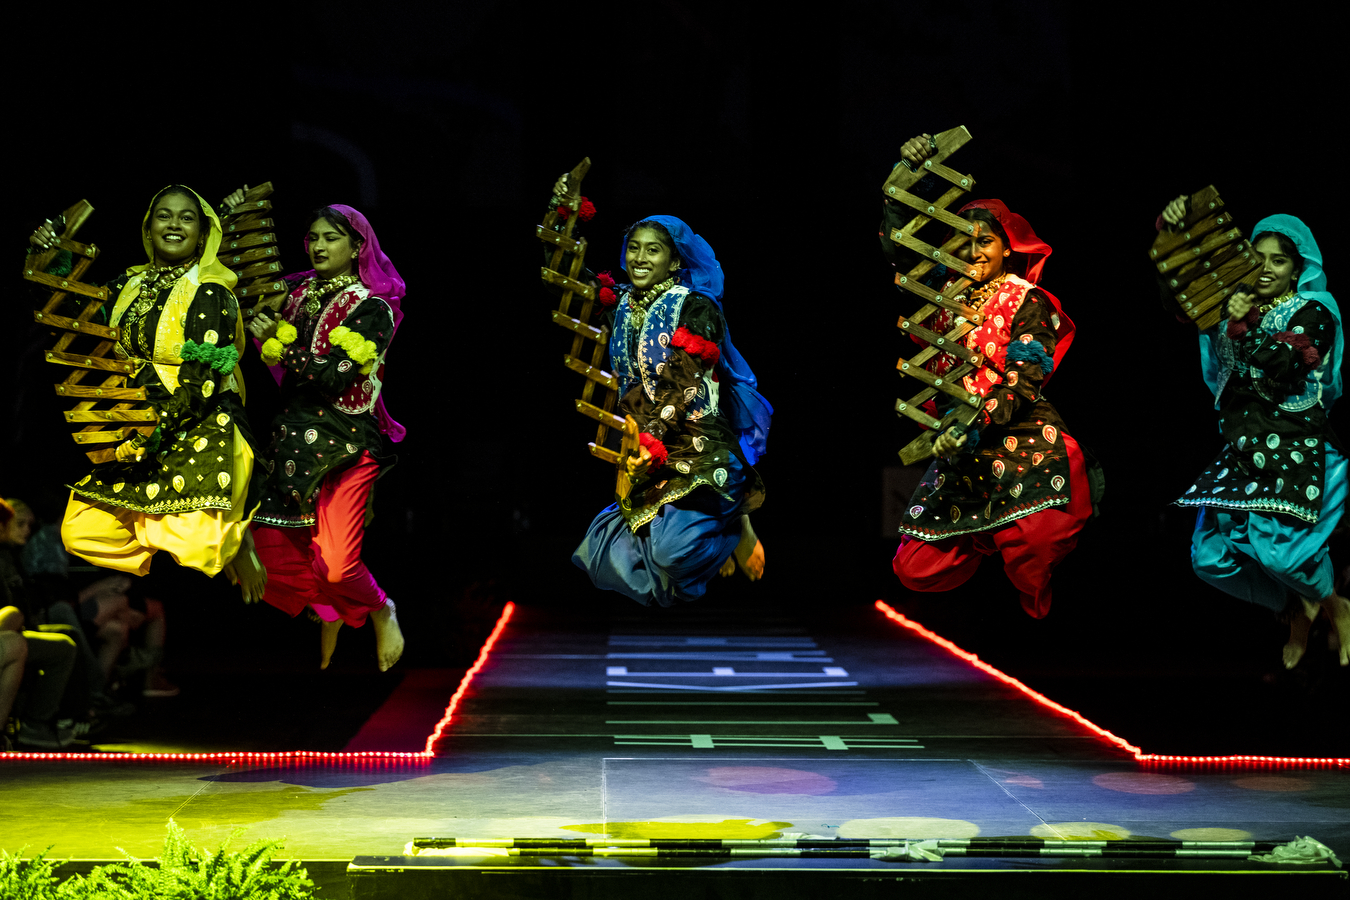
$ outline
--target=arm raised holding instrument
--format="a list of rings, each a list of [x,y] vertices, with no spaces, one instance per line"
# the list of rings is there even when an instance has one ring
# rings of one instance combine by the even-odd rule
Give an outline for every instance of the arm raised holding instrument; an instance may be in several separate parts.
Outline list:
[[[627,283],[582,269],[569,254],[581,249],[570,229],[563,240],[544,235],[550,262],[543,275],[546,283],[579,293],[589,283],[609,333],[600,332],[591,339],[607,339],[609,364],[619,398],[615,417],[632,422],[629,449],[617,457],[621,472],[619,500],[596,517],[573,558],[599,588],[618,591],[641,603],[667,606],[701,597],[714,574],[741,571],[754,581],[763,575],[764,549],[750,524],[749,513],[762,503],[763,485],[753,465],[763,452],[771,408],[755,390],[754,375],[730,342],[722,307],[722,271],[710,246],[681,220],[668,216],[651,216],[628,227],[621,246],[621,267],[628,275]],[[557,231],[574,213],[584,222],[593,211],[570,174],[553,184],[552,209],[541,228]],[[577,331],[571,318],[559,323]],[[569,367],[581,371],[569,355]]]

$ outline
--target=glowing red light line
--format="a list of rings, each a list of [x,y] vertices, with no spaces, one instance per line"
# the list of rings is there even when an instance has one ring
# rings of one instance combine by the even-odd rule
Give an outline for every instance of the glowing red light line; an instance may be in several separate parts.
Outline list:
[[[443,716],[427,739],[423,754],[429,757],[434,756],[434,746],[450,723],[459,703],[473,679],[486,663],[492,649],[514,612],[515,604],[509,601],[504,608],[494,628],[482,647],[476,661],[463,677],[457,689],[451,698]]]
[[[1091,731],[1132,754],[1136,760],[1146,762],[1201,763],[1252,763],[1281,766],[1337,765],[1343,766],[1350,765],[1350,758],[1299,758],[1241,755],[1225,756],[1183,756],[1146,754],[1141,749],[1095,724],[1080,714],[1054,701],[953,643],[901,614],[883,601],[877,600],[874,606],[888,618],[905,628],[942,647],[977,668],[1020,691],[1042,705],[1071,718]]]
[[[228,751],[201,753],[109,753],[23,752],[0,753],[0,762],[27,760],[102,762],[180,761],[225,762],[252,764],[263,762],[382,763],[402,762],[425,763],[435,756],[432,747],[450,721],[457,706],[474,677],[486,662],[492,648],[514,612],[515,603],[507,602],[493,630],[482,647],[475,663],[464,675],[443,716],[427,740],[425,749],[421,751],[309,751],[305,750],[261,752],[255,751]]]

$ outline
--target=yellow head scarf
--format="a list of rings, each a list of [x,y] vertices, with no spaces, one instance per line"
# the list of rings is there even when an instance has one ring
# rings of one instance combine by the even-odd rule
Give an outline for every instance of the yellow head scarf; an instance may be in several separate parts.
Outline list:
[[[198,264],[200,282],[219,283],[231,291],[237,282],[237,275],[217,260],[217,252],[223,240],[223,228],[219,217],[207,202],[195,191],[182,185],[170,185],[155,194],[156,199],[168,188],[182,188],[195,197],[209,225]],[[146,271],[154,262],[154,253],[148,229],[150,219],[154,212],[153,198],[142,221],[142,241],[147,257],[148,263],[131,267],[126,271],[129,276]]]
[[[209,225],[196,266],[179,279],[161,316],[157,330],[153,363],[163,383],[172,392],[178,388],[177,367],[182,363],[183,319],[200,283],[216,283],[231,291],[237,282],[237,275],[218,260],[217,253],[223,239],[223,229],[219,217],[205,200],[193,190],[182,185],[168,185],[154,196],[159,197],[169,188],[181,188],[195,197]],[[148,263],[129,267],[126,274],[132,276],[123,289],[114,307],[111,324],[117,325],[122,315],[138,294],[145,272],[153,266],[154,252],[148,229],[150,219],[154,212],[153,198],[142,221],[142,240]],[[233,343],[241,356],[244,349],[244,331],[242,315],[237,315]],[[242,399],[244,395],[242,374],[236,365],[229,389],[238,390]]]

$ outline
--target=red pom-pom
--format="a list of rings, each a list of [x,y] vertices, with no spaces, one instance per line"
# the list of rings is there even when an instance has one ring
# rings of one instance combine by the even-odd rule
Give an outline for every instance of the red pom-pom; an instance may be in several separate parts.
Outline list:
[[[605,271],[597,274],[595,277],[602,287],[611,288],[616,284],[615,280],[611,275],[609,271]]]
[[[617,301],[616,296],[612,290],[608,287],[602,287],[598,293],[598,297],[599,301],[603,307],[608,308],[614,306]]]
[[[720,358],[720,351],[716,344],[691,332],[682,325],[676,332],[671,341],[671,346],[682,349],[701,360],[705,367],[714,366]]]
[[[640,446],[648,451],[652,458],[648,468],[649,473],[659,468],[665,464],[668,458],[668,451],[663,442],[647,432],[640,432],[639,437]]]
[[[556,212],[559,218],[565,220],[569,218],[571,214],[570,208],[564,205],[559,205],[556,210]]]
[[[583,196],[581,199],[578,215],[581,222],[588,222],[596,215],[596,208],[593,203]]]
[[[1306,334],[1302,334],[1290,332],[1281,332],[1274,335],[1275,339],[1282,341],[1290,345],[1299,352],[1305,365],[1312,367],[1317,365],[1321,360],[1320,354]]]
[[[1230,319],[1227,328],[1227,335],[1229,339],[1235,340],[1239,338],[1248,331],[1248,327],[1245,321],[1241,320],[1234,320]]]

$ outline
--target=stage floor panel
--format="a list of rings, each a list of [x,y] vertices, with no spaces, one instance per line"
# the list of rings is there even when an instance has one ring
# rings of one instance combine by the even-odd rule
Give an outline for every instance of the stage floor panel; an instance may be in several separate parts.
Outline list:
[[[243,840],[285,838],[287,855],[303,858],[399,857],[412,837],[769,837],[784,833],[882,838],[1027,836],[1097,839],[1143,837],[1197,840],[1286,840],[1310,834],[1350,858],[1350,778],[1335,768],[1144,765],[1088,729],[891,623],[874,610],[843,611],[825,625],[710,608],[654,616],[552,611],[524,606],[518,610],[460,707],[433,759],[256,764],[129,759],[91,762],[0,760],[0,846],[12,852],[50,847],[56,857],[117,858],[119,847],[139,857],[156,855],[171,817],[202,847],[215,847],[243,825]],[[923,864],[879,864],[889,871],[908,871]]]

